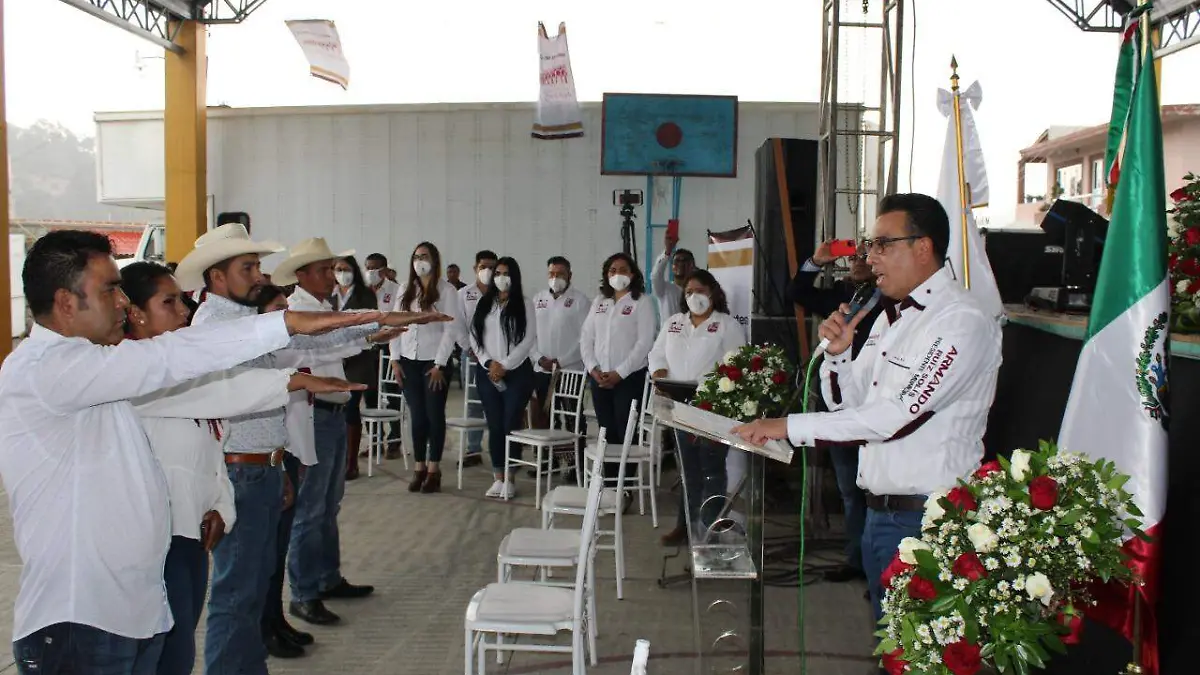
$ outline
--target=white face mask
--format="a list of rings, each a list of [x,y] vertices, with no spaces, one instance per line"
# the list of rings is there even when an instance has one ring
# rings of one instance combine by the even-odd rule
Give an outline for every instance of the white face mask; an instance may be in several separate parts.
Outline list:
[[[556,294],[561,293],[567,288],[567,281],[564,279],[559,277],[549,278],[549,287],[552,292]]]
[[[477,278],[480,284],[487,286],[491,281],[493,274],[493,270],[490,268],[482,268],[477,273]]]
[[[380,270],[376,269],[369,269],[365,271],[365,281],[370,286],[376,286],[382,281]]]
[[[432,266],[431,262],[423,260],[414,261],[413,266],[414,270],[419,277],[426,277],[432,272]]]
[[[506,275],[496,275],[493,280],[496,287],[500,292],[506,292],[512,287],[512,280],[510,276]]]
[[[704,315],[711,307],[711,299],[706,295],[698,293],[693,293],[686,297],[687,304],[691,312],[696,315]]]
[[[335,271],[335,277],[338,284],[343,287],[350,286],[353,281],[353,275],[351,271]]]
[[[631,277],[623,274],[617,274],[610,277],[609,280],[610,286],[617,292],[623,291],[628,288],[631,282]]]

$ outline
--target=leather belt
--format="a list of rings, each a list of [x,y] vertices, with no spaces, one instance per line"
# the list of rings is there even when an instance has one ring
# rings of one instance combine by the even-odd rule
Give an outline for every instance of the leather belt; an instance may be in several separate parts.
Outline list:
[[[927,499],[926,495],[878,495],[867,493],[865,497],[866,506],[871,509],[879,511],[908,512],[917,512],[924,511]]]
[[[341,413],[345,407],[345,404],[335,404],[319,399],[313,399],[313,407],[333,413]]]
[[[283,448],[278,448],[268,453],[226,453],[224,457],[226,464],[239,464],[262,465],[274,467],[279,465],[282,462]]]

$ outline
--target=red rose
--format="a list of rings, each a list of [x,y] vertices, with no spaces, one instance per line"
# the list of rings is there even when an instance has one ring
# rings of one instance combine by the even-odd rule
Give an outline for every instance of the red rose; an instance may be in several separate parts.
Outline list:
[[[1057,502],[1058,496],[1058,486],[1056,481],[1052,478],[1048,476],[1038,476],[1031,480],[1029,486],[1029,493],[1033,507],[1044,511],[1053,508]]]
[[[1169,270],[1175,270],[1178,264],[1178,254],[1170,254],[1168,261],[1168,266]]]
[[[753,372],[757,372],[762,370],[765,364],[765,360],[760,356],[755,356],[751,359],[749,368]]]
[[[907,587],[908,594],[914,599],[918,600],[929,601],[936,599],[937,595],[937,591],[932,582],[922,577],[918,574],[911,578]]]
[[[978,645],[964,641],[960,641],[947,645],[944,649],[942,656],[943,664],[955,675],[974,675],[980,670],[981,662],[980,649]]]
[[[994,461],[984,463],[974,474],[974,476],[979,479],[984,479],[991,473],[1002,473],[1003,469],[999,461]]]
[[[913,566],[903,562],[899,556],[898,550],[892,560],[882,573],[880,579],[881,584],[885,589],[890,588],[894,577],[913,569]]]
[[[726,376],[732,381],[736,382],[740,380],[743,376],[743,372],[740,368],[730,367],[727,371]]]
[[[960,555],[956,560],[953,566],[953,573],[972,582],[984,577],[988,576],[986,569],[974,552],[968,552]]]
[[[711,411],[713,406],[710,402],[706,401],[701,401],[703,402],[698,403],[697,407],[702,410]]]
[[[1194,258],[1187,258],[1179,263],[1179,271],[1183,273],[1185,276],[1192,277],[1200,276],[1200,259]]]
[[[954,488],[947,494],[946,499],[962,511],[975,511],[978,505],[968,489],[963,486],[959,486]]]
[[[1070,645],[1078,644],[1080,640],[1083,626],[1083,621],[1081,616],[1076,614],[1069,617],[1060,613],[1058,617],[1058,621],[1065,626],[1066,626],[1069,632],[1062,638],[1063,643]]]
[[[1190,227],[1185,234],[1185,240],[1189,246],[1195,246],[1200,243],[1200,227]]]
[[[1187,289],[1186,289],[1189,294],[1195,294],[1200,292],[1200,278],[1192,280]]]
[[[884,670],[890,675],[902,675],[907,668],[909,662],[903,659],[903,649],[899,648],[882,656],[882,665]]]
[[[783,371],[777,371],[772,377],[772,382],[775,384],[780,385],[784,384],[787,380],[787,374]]]
[[[1170,198],[1175,202],[1184,202],[1192,200],[1188,194],[1185,186],[1177,189],[1170,193]]]

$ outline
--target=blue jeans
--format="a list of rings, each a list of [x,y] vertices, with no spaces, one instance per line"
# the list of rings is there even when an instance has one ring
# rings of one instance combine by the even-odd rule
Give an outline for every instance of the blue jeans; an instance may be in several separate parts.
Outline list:
[[[196,659],[195,633],[203,610],[208,586],[209,555],[201,541],[177,535],[172,537],[164,570],[164,581],[172,614],[174,618],[174,626],[166,635],[157,669],[157,675],[190,675],[193,671]]]
[[[151,638],[139,639],[124,637],[82,624],[58,623],[41,629],[13,643],[13,653],[19,675],[72,675],[76,674],[99,675],[154,675],[165,634],[160,633]]]
[[[271,577],[263,614],[263,623],[265,628],[283,623],[285,619],[283,612],[283,590],[285,574],[287,569],[287,556],[295,513],[295,504],[290,509],[282,510],[277,529],[277,556],[275,570]],[[293,486],[294,490],[298,489],[301,483],[300,473],[301,461],[289,453],[285,453],[283,459],[284,469]]]
[[[534,384],[532,365],[526,359],[520,366],[506,373],[503,381],[507,388],[503,392],[498,391],[488,376],[487,371],[480,365],[476,366],[476,383],[485,411],[492,468],[497,473],[505,471],[505,448],[507,436],[519,426],[523,414],[531,398]],[[512,457],[518,460],[521,456],[523,447],[515,444],[511,450]]]
[[[467,455],[482,453],[482,444],[483,430],[471,431],[467,433]],[[482,403],[471,402],[469,401],[467,405],[467,417],[483,419],[484,415],[484,409]],[[471,361],[465,352],[460,360],[461,362],[462,382],[464,383],[464,395],[467,395],[467,389],[465,385],[469,380],[469,373]]]
[[[677,519],[677,527],[683,530],[690,519],[693,532],[699,534],[711,526],[726,503],[725,499],[709,499],[713,497],[726,495],[728,488],[728,479],[726,465],[728,446],[683,432],[676,431],[677,449],[681,460],[684,488],[680,493],[680,507]]]
[[[288,571],[292,601],[305,602],[319,599],[321,590],[336,586],[341,579],[340,566],[340,546],[337,519],[344,494],[346,462],[346,428],[343,414],[316,407],[314,411],[314,423],[317,464],[306,469],[304,478],[296,494],[294,519],[292,527]]]
[[[440,462],[444,451],[446,432],[446,416],[445,411],[448,392],[448,384],[443,376],[443,386],[438,390],[431,389],[429,372],[435,365],[435,361],[421,361],[401,358],[404,399],[411,413],[411,434],[415,462]]]
[[[867,577],[871,602],[876,623],[882,618],[881,604],[883,593],[880,577],[884,570],[892,560],[898,548],[900,541],[906,537],[919,537],[923,512],[919,511],[881,511],[867,508],[862,542],[864,571]]]
[[[866,515],[865,494],[856,484],[858,468],[859,449],[854,446],[834,446],[829,449],[837,484],[844,508],[844,524],[847,541],[845,550],[847,567],[863,570],[862,540]]]
[[[237,522],[212,553],[212,586],[209,600],[205,648],[205,675],[267,675],[266,652],[261,633],[260,621],[277,555],[277,532],[283,496],[283,473],[280,467],[254,464],[233,464],[226,467],[234,488]]]

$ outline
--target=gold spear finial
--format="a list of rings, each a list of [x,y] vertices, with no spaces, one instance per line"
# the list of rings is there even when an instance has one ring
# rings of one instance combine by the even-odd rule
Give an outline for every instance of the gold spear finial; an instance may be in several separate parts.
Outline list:
[[[953,92],[954,91],[958,91],[959,87],[959,77],[957,72],[958,64],[955,56],[953,54],[950,65],[952,69],[951,82]]]

